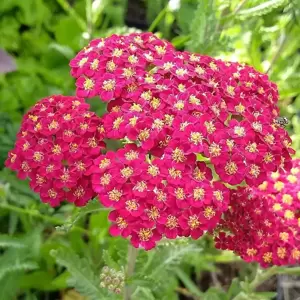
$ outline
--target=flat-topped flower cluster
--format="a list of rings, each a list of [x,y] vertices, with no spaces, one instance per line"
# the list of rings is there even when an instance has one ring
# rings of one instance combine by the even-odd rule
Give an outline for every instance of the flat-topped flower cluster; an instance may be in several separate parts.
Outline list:
[[[275,122],[279,114],[277,105],[278,97],[276,85],[270,82],[267,76],[256,71],[251,67],[236,63],[226,62],[197,54],[176,51],[172,45],[150,33],[134,34],[124,36],[113,35],[107,38],[93,40],[70,61],[71,74],[76,80],[76,97],[54,96],[40,100],[25,116],[14,148],[9,154],[7,166],[17,171],[20,178],[30,177],[30,187],[40,194],[42,200],[55,207],[65,199],[80,207],[97,195],[103,205],[113,209],[108,218],[113,222],[110,230],[111,234],[130,238],[134,246],[151,250],[162,237],[173,239],[179,236],[190,236],[196,240],[206,231],[212,231],[220,221],[222,214],[228,210],[230,195],[235,198],[230,190],[240,184],[256,186],[266,181],[268,172],[291,168],[291,141],[286,131]],[[83,98],[96,97],[107,103],[107,112],[100,117],[91,112]],[[115,152],[108,150],[104,142],[111,139],[125,141],[125,146]]]
[[[231,198],[230,207],[224,215],[222,220],[215,231],[216,248],[225,249],[234,251],[244,259],[249,262],[256,261],[265,267],[273,264],[280,265],[294,264],[299,262],[300,256],[300,238],[299,234],[300,222],[300,160],[298,159],[293,161],[293,166],[290,172],[282,173],[271,173],[266,181],[257,188],[240,188],[231,192]]]

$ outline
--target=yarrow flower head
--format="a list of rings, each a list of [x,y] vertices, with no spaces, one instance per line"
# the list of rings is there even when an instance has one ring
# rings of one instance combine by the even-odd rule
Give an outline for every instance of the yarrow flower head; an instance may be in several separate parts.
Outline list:
[[[84,206],[95,194],[91,187],[91,182],[90,178],[86,173],[95,158],[105,146],[101,136],[101,120],[93,112],[89,111],[89,105],[81,98],[56,95],[54,96],[45,98],[40,101],[24,116],[14,149],[9,152],[9,156],[6,162],[6,166],[18,172],[18,178],[23,179],[30,178],[30,186],[32,190],[40,194],[42,201],[48,203],[52,206],[57,206],[64,200],[74,203],[78,206]]]
[[[205,231],[213,229],[226,209],[229,201],[229,191],[222,183],[214,181],[210,170],[205,163],[197,162],[195,155],[187,154],[179,147],[169,148],[170,153],[163,158],[150,158],[146,151],[134,144],[128,144],[123,148],[115,152],[109,152],[98,157],[91,168],[93,189],[98,193],[100,201],[104,206],[114,208],[108,217],[113,223],[109,232],[114,236],[120,235],[124,237],[131,236],[131,242],[136,247],[142,247],[148,250],[154,247],[159,240],[164,236],[170,239],[182,236],[190,236],[195,239],[199,238]]]
[[[276,123],[278,113],[277,103],[278,97],[276,86],[264,75],[247,66],[236,63],[225,62],[202,55],[176,51],[170,43],[162,40],[151,33],[135,33],[124,36],[113,35],[107,38],[95,39],[70,61],[71,74],[76,80],[76,98],[58,96],[44,99],[25,116],[15,149],[10,152],[7,166],[18,171],[21,178],[30,177],[32,189],[40,193],[42,200],[56,206],[64,199],[83,206],[91,197],[97,195],[104,206],[112,209],[109,218],[112,223],[110,234],[129,238],[134,246],[152,249],[161,238],[191,237],[197,239],[207,231],[212,231],[220,221],[222,214],[227,211],[231,193],[229,187],[242,183],[250,186],[258,186],[267,178],[267,172],[290,168],[292,151],[290,147],[290,139],[285,130]],[[107,111],[101,118],[90,112],[81,97],[91,98],[97,96],[107,104]],[[127,145],[115,152],[104,149],[104,139],[121,140]],[[53,181],[55,176],[61,179]]]
[[[216,248],[231,250],[241,256],[241,258],[248,262],[258,262],[264,267],[275,265],[285,265],[299,263],[300,259],[300,246],[299,239],[300,217],[299,211],[300,203],[300,159],[293,161],[293,166],[290,172],[282,173],[272,173],[265,182],[257,188],[241,188],[231,193],[231,200],[229,208],[219,225],[215,231]]]
[[[70,62],[71,73],[77,80],[77,96],[92,97],[98,95],[102,101],[108,102],[108,111],[103,117],[104,126],[110,139],[129,139],[159,158],[167,151],[169,143],[183,145],[186,153],[196,153],[210,159],[220,179],[228,184],[235,185],[244,181],[250,186],[262,183],[266,178],[267,172],[290,167],[290,154],[294,153],[290,146],[291,141],[285,130],[275,123],[279,113],[277,108],[278,95],[276,85],[270,82],[267,76],[256,71],[250,66],[227,62],[196,54],[175,51],[169,43],[159,39],[154,35],[149,33],[135,34],[124,36],[114,35],[105,39],[95,39]],[[95,59],[100,63],[94,69]]]

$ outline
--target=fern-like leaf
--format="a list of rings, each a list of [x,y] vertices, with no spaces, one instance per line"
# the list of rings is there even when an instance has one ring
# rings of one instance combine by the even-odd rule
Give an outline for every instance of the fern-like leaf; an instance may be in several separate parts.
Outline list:
[[[18,273],[23,273],[26,271],[34,270],[39,267],[35,260],[39,253],[41,240],[40,233],[40,228],[37,229],[22,237],[13,239],[6,236],[2,235],[2,242],[8,244],[16,246],[14,247],[10,247],[6,250],[5,250],[4,254],[0,256],[0,280],[5,277],[9,274]]]
[[[87,260],[83,258],[81,258],[70,249],[60,249],[51,251],[50,254],[56,259],[57,263],[67,268],[71,275],[67,283],[72,287],[73,287],[81,294],[88,297],[91,300],[107,299],[105,296],[105,291],[100,289],[99,284],[99,278],[94,273]]]
[[[131,300],[141,300],[139,299],[148,300],[154,300],[156,299],[152,293],[152,291],[148,288],[142,287],[138,287],[135,291],[131,298],[133,299]]]
[[[194,14],[194,17],[190,25],[190,34],[191,38],[188,44],[188,50],[205,54],[211,53],[219,42],[220,32],[216,30],[217,26],[217,21],[215,7],[215,2],[207,0],[198,0],[198,5],[196,10]]]
[[[0,237],[0,248],[24,248],[27,246],[21,240],[11,236],[3,234],[1,234]]]
[[[11,300],[16,299],[16,295],[18,292],[18,285],[20,281],[21,277],[21,274],[17,274],[9,274],[4,278],[1,280],[0,281],[0,287],[1,285],[0,294],[0,300]]]
[[[237,15],[240,19],[248,18],[265,15],[282,6],[286,3],[286,0],[270,0],[253,7],[241,10]]]
[[[176,286],[177,282],[175,277],[170,276],[170,274],[174,274],[174,270],[183,262],[186,257],[192,253],[198,253],[203,250],[193,242],[189,241],[168,241],[167,243],[161,244],[154,250],[147,252],[140,251],[137,260],[135,273],[129,280],[130,285],[134,286],[137,288],[142,286],[147,289],[143,291],[139,291],[138,295],[142,298],[142,294],[148,289],[151,289],[153,295],[159,299],[162,299],[163,294],[168,292],[173,293],[173,290],[169,290],[171,281]],[[147,297],[144,294],[143,297]]]
[[[88,202],[87,205],[82,208],[78,210],[79,211],[71,216],[73,217],[68,218],[64,224],[60,226],[56,226],[56,230],[65,232],[69,232],[76,223],[78,221],[82,218],[87,214],[103,210],[107,210],[107,208],[105,208],[101,207],[100,202],[97,200],[99,199],[93,199]]]
[[[32,261],[22,262],[16,261],[12,264],[9,264],[9,266],[6,262],[5,265],[1,265],[0,272],[0,280],[1,280],[11,273],[16,273],[26,271],[31,271],[39,268],[38,264],[36,262]]]
[[[184,258],[184,256],[191,253],[200,252],[203,250],[197,247],[193,244],[189,244],[187,245],[178,245],[180,246],[172,245],[163,248],[158,255],[162,256],[163,257],[163,261],[154,269],[152,274],[151,277],[154,278],[161,272],[164,271],[169,271],[173,270],[181,263]]]
[[[102,257],[105,264],[105,265],[115,269],[118,270],[120,269],[120,267],[116,261],[112,258],[108,251],[109,250],[105,250],[103,251],[103,255]]]

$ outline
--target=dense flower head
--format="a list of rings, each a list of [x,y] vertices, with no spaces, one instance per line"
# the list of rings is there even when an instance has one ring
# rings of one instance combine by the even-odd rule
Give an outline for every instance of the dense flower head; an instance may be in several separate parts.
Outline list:
[[[108,152],[95,159],[93,165],[90,169],[94,191],[98,193],[100,201],[105,206],[113,209],[108,218],[114,223],[109,230],[112,235],[131,236],[131,241],[134,246],[149,249],[153,248],[162,237],[173,239],[180,236],[190,236],[195,239],[199,238],[205,231],[213,229],[226,209],[229,201],[229,191],[222,183],[214,181],[211,171],[204,162],[197,162],[194,154],[185,154],[181,148],[173,146],[163,158],[151,158],[144,149],[134,144],[129,144],[115,152]]]
[[[114,35],[108,38],[94,40],[71,61],[71,73],[77,80],[77,96],[93,97],[98,95],[102,101],[108,102],[108,111],[102,118],[109,139],[128,139],[135,142],[152,155],[160,157],[167,151],[169,143],[183,145],[186,153],[196,153],[210,159],[217,173],[222,181],[232,185],[238,184],[244,181],[251,186],[262,183],[266,178],[267,172],[290,167],[290,154],[294,153],[290,146],[291,141],[285,130],[277,124],[276,119],[279,113],[277,105],[278,97],[277,86],[269,81],[267,75],[255,71],[252,67],[236,63],[226,62],[202,55],[176,51],[169,43],[159,39],[154,35],[149,33],[135,34],[124,36]],[[91,72],[95,58],[99,62],[99,66]]]
[[[300,259],[300,216],[299,212],[300,204],[300,160],[293,160],[293,167],[290,172],[282,173],[273,173],[269,175],[267,180],[257,188],[240,188],[231,192],[230,206],[216,230],[215,235],[216,247],[220,249],[232,250],[239,255],[247,262],[258,262],[265,267],[272,265],[285,265],[299,263]]]
[[[86,173],[94,158],[98,156],[101,150],[105,145],[101,137],[101,120],[93,112],[89,111],[89,106],[83,99],[75,97],[67,97],[59,95],[55,95],[41,100],[31,108],[24,117],[19,131],[14,149],[9,152],[9,156],[6,162],[6,166],[17,172],[20,179],[30,178],[30,186],[32,190],[40,194],[42,201],[48,203],[52,206],[57,206],[64,200],[68,200],[78,206],[84,205],[95,196],[91,186],[91,181],[89,177]]]

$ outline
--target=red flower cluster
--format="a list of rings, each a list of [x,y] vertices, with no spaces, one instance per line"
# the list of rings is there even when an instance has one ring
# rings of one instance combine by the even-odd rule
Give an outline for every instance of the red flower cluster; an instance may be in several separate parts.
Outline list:
[[[146,151],[134,144],[127,144],[123,149],[119,149],[116,153],[108,152],[94,160],[94,165],[91,169],[93,187],[103,205],[114,209],[110,214],[109,219],[115,223],[110,229],[111,235],[131,236],[131,242],[136,247],[143,246],[146,250],[154,247],[156,242],[164,236],[171,239],[181,236],[190,236],[195,239],[199,238],[205,231],[213,229],[226,209],[229,201],[229,192],[223,184],[212,180],[212,173],[205,163],[197,162],[194,154],[185,155],[182,147],[175,145],[171,148],[170,143],[168,149],[163,158],[150,159]]]
[[[258,261],[262,266],[295,264],[300,262],[300,214],[299,210],[300,206],[300,160],[294,160],[293,167],[289,173],[274,173],[267,178],[269,179],[256,189],[244,188],[240,188],[236,191],[232,191],[230,206],[216,230],[216,235],[215,239],[217,248],[232,250],[248,262]]]
[[[124,36],[114,35],[108,38],[94,40],[71,61],[72,74],[77,80],[77,96],[92,97],[98,95],[104,101],[108,102],[108,113],[102,116],[108,139],[130,139],[153,155],[160,157],[167,151],[169,141],[174,145],[184,145],[184,154],[196,153],[209,158],[221,180],[232,185],[238,184],[245,180],[248,185],[256,185],[266,180],[266,172],[278,170],[278,166],[289,167],[291,151],[289,138],[285,130],[276,125],[278,95],[276,85],[269,81],[267,75],[259,73],[249,66],[217,60],[210,57],[184,52],[178,52],[168,43],[161,40],[149,33]]]
[[[151,33],[134,34],[124,36],[114,35],[108,38],[94,40],[70,62],[72,76],[76,78],[77,97],[100,97],[102,101],[108,102],[107,111],[101,118],[88,111],[88,106],[79,98],[57,96],[44,99],[25,116],[15,149],[9,155],[7,166],[18,171],[21,178],[28,176],[31,180],[31,187],[40,194],[43,201],[57,206],[64,198],[81,206],[97,193],[102,204],[113,209],[109,217],[113,224],[110,230],[112,235],[130,236],[133,246],[151,249],[164,236],[171,239],[181,236],[190,236],[197,240],[204,232],[213,230],[228,207],[229,199],[229,190],[226,184],[235,185],[244,181],[250,186],[262,183],[266,178],[267,172],[290,167],[290,139],[285,130],[276,124],[278,113],[277,102],[278,98],[276,86],[264,75],[247,66],[218,60],[206,56],[176,51],[170,43],[161,40]],[[105,145],[102,139],[117,139],[126,141],[126,146],[116,152],[99,152]]]
[[[6,166],[18,172],[18,177],[21,179],[30,178],[30,186],[35,192],[39,193],[42,201],[48,203],[52,206],[58,206],[62,201],[66,199],[78,206],[82,206],[95,196],[91,186],[91,179],[85,174],[95,158],[99,155],[100,151],[105,145],[102,141],[103,128],[101,124],[101,119],[92,112],[89,111],[89,105],[82,99],[74,97],[56,96],[52,96],[41,100],[24,116],[14,149],[9,152],[9,156],[6,162]]]

